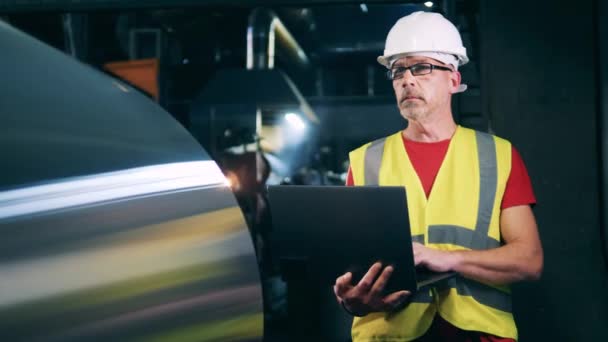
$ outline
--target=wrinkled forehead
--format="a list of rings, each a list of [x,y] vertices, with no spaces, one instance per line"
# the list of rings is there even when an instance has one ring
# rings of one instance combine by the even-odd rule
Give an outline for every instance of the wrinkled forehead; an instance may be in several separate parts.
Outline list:
[[[398,59],[392,63],[392,66],[405,66],[405,67],[413,65],[419,63],[429,63],[443,66],[447,66],[450,67],[450,65],[448,65],[438,60],[429,57],[421,56],[405,56]]]

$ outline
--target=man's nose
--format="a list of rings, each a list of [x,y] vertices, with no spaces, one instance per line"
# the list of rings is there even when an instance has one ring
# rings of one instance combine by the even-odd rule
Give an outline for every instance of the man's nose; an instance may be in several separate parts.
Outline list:
[[[401,82],[401,86],[404,88],[408,86],[414,86],[416,82],[416,78],[415,77],[412,73],[410,69],[406,70],[402,77],[400,81]]]

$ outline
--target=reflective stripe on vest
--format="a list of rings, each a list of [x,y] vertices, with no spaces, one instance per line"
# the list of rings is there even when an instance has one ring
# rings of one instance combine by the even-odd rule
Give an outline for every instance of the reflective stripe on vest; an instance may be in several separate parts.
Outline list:
[[[499,290],[491,286],[475,281],[458,276],[458,277],[451,278],[446,282],[439,286],[440,291],[450,288],[454,288],[460,296],[470,296],[480,303],[485,305],[505,312],[512,313],[512,303],[510,294]]]
[[[365,154],[364,171],[365,185],[379,185],[379,175],[380,167],[383,155],[386,138],[382,138],[375,141],[370,144],[367,149]]]
[[[460,226],[444,225],[432,225],[428,227],[429,243],[437,244],[448,243],[471,249],[488,249],[500,246],[500,242],[488,236],[493,204],[496,190],[497,178],[497,167],[495,143],[493,137],[487,133],[476,132],[480,177],[479,206],[475,230],[468,229]],[[379,185],[379,176],[386,138],[382,138],[372,142],[365,152],[364,172],[365,185]],[[418,235],[414,241],[419,242],[424,241],[424,236]]]
[[[496,151],[494,139],[491,135],[479,132],[476,132],[479,165],[480,183],[478,212],[475,231],[457,226],[441,225],[429,226],[429,243],[439,244],[444,243],[449,243],[472,249],[486,249],[500,247],[500,242],[488,236],[489,229],[497,182],[497,170]]]
[[[479,203],[475,230],[453,225],[432,225],[428,227],[428,242],[434,244],[452,244],[471,249],[487,249],[499,247],[501,243],[488,235],[497,183],[497,160],[495,143],[492,135],[476,131],[476,135],[480,178]],[[487,285],[460,277],[455,277],[443,285],[455,289],[459,295],[473,297],[477,302],[493,308],[507,312],[511,312],[511,300],[509,294]],[[379,185],[380,168],[383,157],[386,138],[382,138],[371,143],[366,150],[364,160],[364,171],[365,185]],[[424,235],[413,235],[411,241],[424,243]],[[412,301],[419,302],[425,302],[426,298],[421,294],[420,301],[416,297]]]
[[[412,235],[411,240],[412,238],[412,242],[417,242],[423,244],[424,244],[424,235],[422,234],[418,234],[420,235]]]

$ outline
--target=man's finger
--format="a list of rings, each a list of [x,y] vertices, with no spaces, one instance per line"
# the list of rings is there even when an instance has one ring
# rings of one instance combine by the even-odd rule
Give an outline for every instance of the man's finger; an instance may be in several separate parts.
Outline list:
[[[383,300],[384,303],[393,307],[399,306],[401,304],[406,300],[408,299],[408,297],[412,294],[408,291],[397,291],[386,296]]]
[[[408,291],[403,290],[401,291],[394,292],[386,296],[383,300],[388,303],[388,302],[392,302],[396,300],[404,299],[410,296],[412,294]]]
[[[414,254],[414,264],[415,266],[419,266],[421,264],[422,260],[421,256],[417,254]]]
[[[348,272],[347,273],[341,276],[336,279],[336,283],[334,286],[334,291],[336,295],[337,296],[342,297],[344,293],[345,293],[351,288],[352,288],[351,282],[352,278],[352,273]]]
[[[378,278],[375,282],[371,290],[372,295],[377,295],[381,293],[386,285],[393,271],[394,270],[392,266],[386,266]]]
[[[366,292],[370,289],[377,275],[381,269],[382,268],[382,264],[378,262],[375,262],[370,268],[363,278],[361,279],[357,285],[358,288],[363,291]]]
[[[424,250],[424,246],[422,244],[414,242],[412,248],[413,246],[413,252],[414,262],[415,266],[418,266],[421,262],[422,264]]]
[[[346,285],[350,285],[352,278],[352,274],[349,272],[347,272],[336,279],[336,285],[342,285],[342,286]]]
[[[341,304],[342,300],[341,295],[342,294],[338,292],[338,290],[337,285],[334,285],[333,288],[336,300],[339,303],[337,304]]]
[[[348,272],[336,278],[336,285],[344,286],[346,285],[350,285],[350,281],[351,281],[353,276],[352,273]]]

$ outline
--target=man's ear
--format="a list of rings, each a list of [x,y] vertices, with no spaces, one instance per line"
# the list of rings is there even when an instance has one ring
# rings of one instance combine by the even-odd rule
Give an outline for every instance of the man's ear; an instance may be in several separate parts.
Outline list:
[[[450,73],[450,93],[452,94],[456,93],[458,89],[461,84],[461,77],[462,77],[459,71],[454,71]]]

